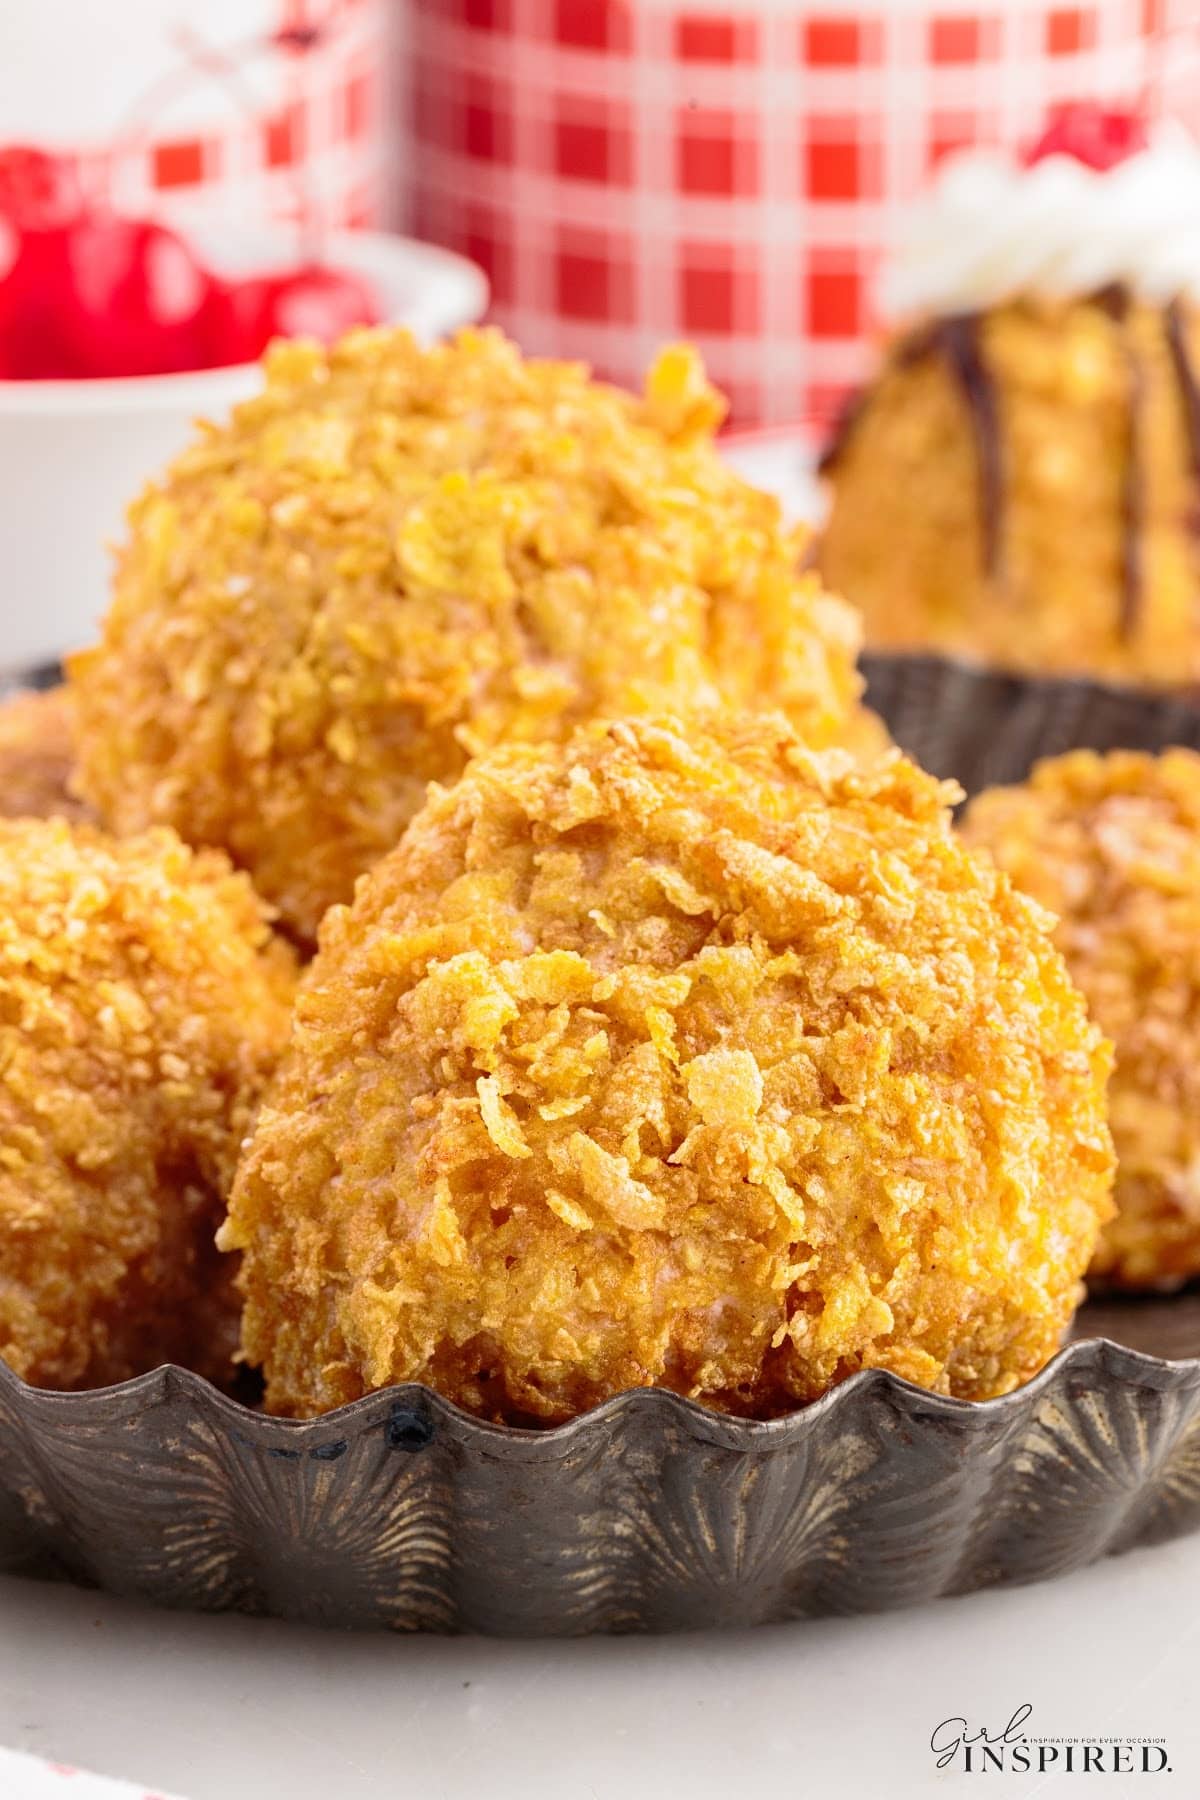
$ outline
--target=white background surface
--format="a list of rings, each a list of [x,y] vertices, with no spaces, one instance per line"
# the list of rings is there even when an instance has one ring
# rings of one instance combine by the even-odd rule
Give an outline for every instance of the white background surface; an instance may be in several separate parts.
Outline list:
[[[1200,1795],[1200,1537],[1110,1561],[1057,1583],[948,1601],[915,1611],[719,1635],[547,1643],[335,1635],[268,1621],[161,1614],[70,1588],[0,1579],[0,1743],[167,1788],[189,1800],[588,1800],[908,1800],[929,1795],[1051,1800]],[[935,1725],[955,1713],[998,1732],[1021,1702],[1032,1703],[1031,1735],[1166,1736],[1172,1773],[1147,1776],[935,1773],[927,1741]]]

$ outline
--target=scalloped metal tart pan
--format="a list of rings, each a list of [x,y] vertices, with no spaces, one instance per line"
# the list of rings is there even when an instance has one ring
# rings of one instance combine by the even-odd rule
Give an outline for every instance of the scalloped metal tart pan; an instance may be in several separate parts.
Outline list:
[[[869,704],[882,716],[896,742],[934,776],[957,779],[969,797],[985,787],[1021,781],[1036,761],[1076,748],[1161,750],[1174,744],[1200,750],[1200,701],[1193,695],[1119,687],[1085,679],[1033,678],[926,654],[905,655],[866,654],[862,659]]]
[[[307,1423],[274,1420],[179,1369],[165,1368],[114,1388],[70,1395],[29,1389],[0,1364],[0,1570],[73,1579],[171,1607],[263,1613],[339,1626],[543,1636],[756,1624],[823,1614],[866,1612],[1065,1573],[1106,1554],[1180,1535],[1200,1526],[1200,1292],[1165,1298],[1092,1300],[1075,1321],[1074,1339],[1035,1380],[1005,1398],[974,1405],[933,1395],[880,1370],[857,1375],[796,1415],[764,1424],[727,1418],[664,1391],[627,1392],[567,1425],[538,1433],[480,1423],[422,1386],[395,1387]],[[1156,699],[1084,682],[1028,681],[924,657],[867,659],[869,696],[902,744],[934,771],[968,788],[1020,778],[1035,758],[1070,747],[1200,745],[1200,712],[1183,699]]]
[[[1030,1384],[1002,1399],[975,1405],[934,1396],[882,1371],[859,1374],[791,1418],[763,1424],[730,1419],[663,1391],[628,1392],[565,1426],[539,1433],[483,1424],[421,1386],[389,1389],[312,1422],[278,1422],[223,1396],[199,1377],[168,1367],[112,1389],[66,1395],[28,1389],[0,1367],[0,1567],[12,1572],[60,1576],[176,1608],[264,1613],[341,1626],[548,1636],[756,1624],[822,1614],[865,1612],[1064,1573],[1107,1553],[1166,1539],[1200,1524],[1200,1356],[1169,1360],[1094,1337],[1072,1344]],[[1167,1310],[1173,1332],[1200,1351],[1200,1299],[1128,1307],[1152,1337],[1148,1312]]]

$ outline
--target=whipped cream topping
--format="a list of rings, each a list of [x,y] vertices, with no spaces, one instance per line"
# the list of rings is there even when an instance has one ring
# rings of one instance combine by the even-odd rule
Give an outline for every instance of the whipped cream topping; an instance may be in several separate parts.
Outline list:
[[[1163,303],[1181,294],[1200,300],[1200,147],[1181,128],[1161,126],[1148,148],[1100,173],[1069,156],[1053,154],[1026,168],[1006,153],[984,149],[962,152],[944,161],[930,193],[917,205],[903,250],[885,271],[878,293],[882,311],[891,320],[975,311],[1026,293],[1062,298],[1083,297],[1118,282],[1146,300]]]

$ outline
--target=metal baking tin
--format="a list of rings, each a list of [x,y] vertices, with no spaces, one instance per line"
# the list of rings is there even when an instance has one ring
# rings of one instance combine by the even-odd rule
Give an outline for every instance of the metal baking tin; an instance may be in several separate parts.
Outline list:
[[[865,655],[862,660],[869,704],[882,716],[896,742],[933,775],[957,779],[969,796],[986,787],[1021,781],[1036,761],[1076,748],[1161,750],[1173,744],[1200,750],[1200,703],[1183,695],[1117,687],[1085,679],[1034,678],[973,666],[932,655]]]
[[[858,1374],[801,1412],[766,1424],[730,1419],[662,1390],[627,1392],[566,1425],[535,1433],[481,1423],[421,1386],[395,1387],[308,1423],[274,1420],[172,1367],[110,1389],[70,1395],[31,1390],[0,1365],[0,1570],[79,1580],[166,1606],[264,1613],[342,1626],[546,1636],[738,1625],[887,1608],[1066,1572],[1108,1553],[1169,1538],[1200,1526],[1200,1296],[1089,1303],[1075,1323],[1075,1340],[1022,1390],[978,1405],[938,1397],[881,1370]],[[926,658],[868,658],[869,696],[902,744],[939,775],[956,775],[967,789],[1020,778],[1035,758],[1072,746],[1200,744],[1200,713],[1187,704],[1075,682],[1021,680]]]
[[[1200,1360],[1166,1361],[1096,1339],[1075,1343],[1018,1393],[979,1405],[937,1397],[880,1370],[858,1374],[797,1415],[767,1424],[731,1420],[664,1391],[630,1392],[555,1430],[531,1432],[482,1424],[422,1387],[392,1388],[309,1423],[278,1422],[223,1397],[199,1377],[168,1367],[108,1390],[69,1395],[30,1391],[0,1368],[0,1569],[66,1577],[171,1607],[263,1613],[340,1626],[547,1636],[756,1624],[823,1614],[870,1611],[1064,1573],[1109,1552],[1172,1537],[1200,1524]]]

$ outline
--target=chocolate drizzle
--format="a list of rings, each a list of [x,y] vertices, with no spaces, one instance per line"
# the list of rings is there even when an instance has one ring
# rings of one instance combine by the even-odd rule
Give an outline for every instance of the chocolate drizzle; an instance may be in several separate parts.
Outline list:
[[[1126,324],[1132,299],[1124,284],[1115,284],[1096,294],[1096,303],[1108,313],[1118,331],[1128,379],[1127,435],[1121,481],[1120,499],[1121,517],[1120,588],[1118,635],[1123,642],[1129,642],[1137,627],[1142,591],[1142,532],[1145,502],[1142,449],[1142,419],[1145,383],[1141,360]]]
[[[1200,488],[1200,389],[1192,361],[1183,309],[1176,298],[1165,308],[1165,325],[1167,342],[1182,404],[1190,470],[1195,485]]]
[[[868,387],[859,387],[847,395],[833,423],[828,441],[819,456],[817,464],[818,473],[823,476],[831,473],[839,462],[866,408],[869,392]]]
[[[866,410],[872,391],[872,385],[866,385],[850,392],[844,402],[832,427],[829,440],[818,460],[818,471],[822,476],[830,473],[837,465]],[[891,354],[891,361],[897,368],[907,368],[931,353],[935,347],[938,325],[928,325],[900,340]]]
[[[968,409],[978,466],[983,564],[988,576],[1001,573],[1005,496],[1004,455],[995,385],[982,353],[979,314],[961,314],[934,321],[902,340],[893,353],[892,366],[903,369],[931,355],[940,355],[954,377]],[[1145,515],[1144,420],[1146,373],[1128,322],[1133,298],[1125,285],[1116,283],[1093,296],[1094,302],[1108,314],[1117,333],[1127,372],[1128,420],[1120,489],[1121,533],[1118,633],[1128,643],[1138,628],[1144,585],[1142,545]],[[1165,335],[1183,410],[1189,466],[1197,498],[1190,524],[1200,538],[1200,382],[1188,342],[1186,309],[1175,299],[1163,309]],[[824,475],[834,469],[865,411],[869,391],[860,389],[845,405],[818,466]]]
[[[907,368],[929,356],[941,355],[960,389],[970,418],[977,460],[984,570],[993,576],[999,567],[1002,536],[1004,489],[1002,445],[995,387],[981,351],[978,314],[961,314],[933,321],[900,342],[892,356],[895,368]],[[823,475],[833,471],[866,408],[867,390],[854,392],[840,414],[818,466]]]
[[[847,444],[855,434],[873,392],[873,385],[853,389],[846,397],[829,433],[829,442],[820,453],[817,465],[818,475],[829,475],[842,460]],[[892,352],[891,361],[897,369],[906,369],[934,353],[941,325],[929,324],[903,338]]]
[[[999,570],[1004,508],[1004,471],[996,389],[982,352],[979,315],[966,314],[947,317],[938,325],[936,344],[958,382],[970,417],[977,461],[984,572],[994,577]]]

